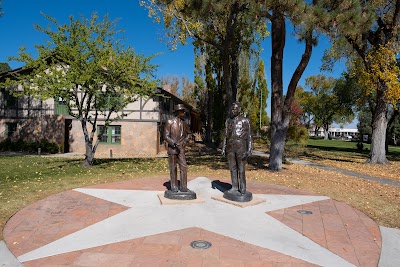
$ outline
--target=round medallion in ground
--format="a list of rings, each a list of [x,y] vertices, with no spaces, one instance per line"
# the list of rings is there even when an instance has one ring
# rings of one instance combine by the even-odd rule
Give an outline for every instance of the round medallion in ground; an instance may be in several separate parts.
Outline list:
[[[193,248],[198,249],[207,249],[211,247],[213,245],[210,242],[201,240],[198,240],[191,242],[190,246]]]
[[[312,211],[306,210],[298,210],[297,212],[304,215],[308,215],[314,213]]]

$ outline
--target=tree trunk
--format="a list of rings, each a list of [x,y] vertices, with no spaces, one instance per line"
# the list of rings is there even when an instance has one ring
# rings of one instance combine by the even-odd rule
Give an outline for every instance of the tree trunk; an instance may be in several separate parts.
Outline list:
[[[378,118],[374,121],[374,126],[372,130],[371,150],[367,163],[374,164],[385,164],[389,163],[386,157],[385,140],[386,142],[386,132],[387,120],[384,114],[380,114]]]
[[[329,132],[328,134],[329,129],[329,125],[325,125],[324,130],[324,140],[328,140],[329,138]]]
[[[86,143],[85,145],[86,149],[84,162],[83,165],[87,167],[91,167],[93,164],[94,158],[94,154],[92,148],[92,143]]]
[[[395,146],[396,144],[397,146],[396,139],[394,132],[394,122],[397,118],[399,114],[399,110],[398,109],[394,109],[391,113],[390,119],[388,119],[387,127],[386,132],[386,143],[385,145],[386,155],[389,151],[389,145],[392,139]],[[389,115],[388,116],[389,118]]]
[[[231,78],[235,75],[239,75],[236,73],[234,73],[235,69],[235,64],[238,63],[234,61],[234,57],[236,56],[234,48],[235,44],[235,28],[237,17],[238,7],[238,3],[234,2],[230,9],[230,14],[225,27],[226,32],[224,41],[223,45],[222,58],[223,78],[224,86],[227,98],[226,101],[227,106],[226,109],[226,114],[228,115],[231,106],[234,101],[236,101],[236,88],[234,88],[235,84],[235,80],[239,77]],[[236,86],[237,88],[237,81]]]
[[[316,126],[315,125],[314,133],[316,137],[320,135],[318,135],[320,127]]]
[[[87,123],[85,119],[81,119],[81,124],[84,136],[85,144],[85,158],[83,164],[84,166],[89,167],[93,165],[94,156],[93,145],[93,138],[90,137],[87,128]]]
[[[213,91],[209,91],[208,94],[207,104],[208,108],[206,115],[207,119],[206,132],[206,143],[210,144],[211,142],[212,144],[212,131],[213,127],[212,126],[213,110],[214,100],[213,102],[214,97],[214,93]]]
[[[269,169],[273,171],[278,171],[282,169],[283,158],[284,154],[285,142],[287,132],[289,123],[289,120],[283,120],[285,121],[280,121],[273,124],[274,133],[271,137],[270,156],[269,165]]]
[[[237,101],[237,97],[239,73],[238,53],[239,48],[237,47],[236,47],[235,52],[232,53],[231,74],[231,82],[232,98],[232,102],[233,102]],[[228,107],[230,110],[230,105]]]
[[[291,115],[291,109],[297,85],[304,71],[307,66],[311,56],[313,39],[312,38],[312,31],[307,31],[305,38],[305,50],[299,63],[291,78],[285,98],[283,101],[283,83],[282,79],[283,75],[283,55],[286,37],[285,18],[283,13],[274,9],[271,19],[272,28],[271,32],[272,44],[271,69],[272,99],[271,97],[271,135],[270,158],[269,170],[278,171],[282,169],[282,160],[284,153],[285,140]]]
[[[282,13],[274,11],[271,19],[272,25],[271,35],[272,41],[271,71],[271,83],[272,87],[271,108],[271,140],[270,149],[269,170],[278,171],[282,169],[282,161],[284,150],[285,141],[287,129],[283,123],[283,82],[282,78],[283,72],[283,52],[285,44],[285,36],[286,32],[284,15]]]
[[[223,85],[225,89],[226,94],[227,114],[229,111],[229,109],[233,102],[234,102],[233,97],[233,95],[231,83],[231,63],[229,55],[229,53],[224,53],[223,59],[223,65],[222,63],[223,69]]]
[[[388,164],[389,162],[386,157],[385,140],[386,142],[386,132],[388,121],[387,117],[388,105],[385,100],[384,91],[379,89],[377,92],[377,104],[373,116],[371,146],[371,151],[368,159],[365,163],[376,164]]]
[[[206,84],[208,89],[207,94],[207,103],[206,118],[207,122],[206,127],[206,143],[211,144],[212,142],[213,121],[214,103],[214,97],[216,92],[215,87],[215,82],[213,78],[212,77],[212,73],[211,64],[207,59],[206,67],[205,65],[206,79]]]

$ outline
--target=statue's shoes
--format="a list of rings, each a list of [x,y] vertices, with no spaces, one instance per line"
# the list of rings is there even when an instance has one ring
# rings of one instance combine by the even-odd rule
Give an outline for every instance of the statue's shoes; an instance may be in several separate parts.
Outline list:
[[[232,189],[230,189],[226,191],[225,192],[229,194],[239,194],[239,193],[238,189],[230,188]]]

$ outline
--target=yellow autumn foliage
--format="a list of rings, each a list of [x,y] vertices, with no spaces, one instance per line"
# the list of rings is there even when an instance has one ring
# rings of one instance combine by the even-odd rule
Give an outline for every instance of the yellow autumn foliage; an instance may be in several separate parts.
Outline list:
[[[379,45],[378,49],[372,51],[368,53],[365,59],[368,67],[366,68],[364,64],[357,64],[356,71],[360,74],[358,82],[367,88],[367,95],[376,90],[384,90],[387,101],[395,105],[400,100],[400,84],[399,80],[400,74],[400,69],[397,64],[396,55],[400,51],[398,43],[389,42],[385,45]]]

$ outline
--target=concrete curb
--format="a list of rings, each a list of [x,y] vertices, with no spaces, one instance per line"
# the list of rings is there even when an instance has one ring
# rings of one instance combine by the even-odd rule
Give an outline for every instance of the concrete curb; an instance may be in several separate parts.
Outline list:
[[[395,267],[400,266],[400,229],[390,228],[380,226],[380,228],[382,239],[382,247],[381,254],[378,266],[381,267]]]
[[[9,250],[4,241],[0,240],[0,267],[23,267],[23,266],[15,257]]]

